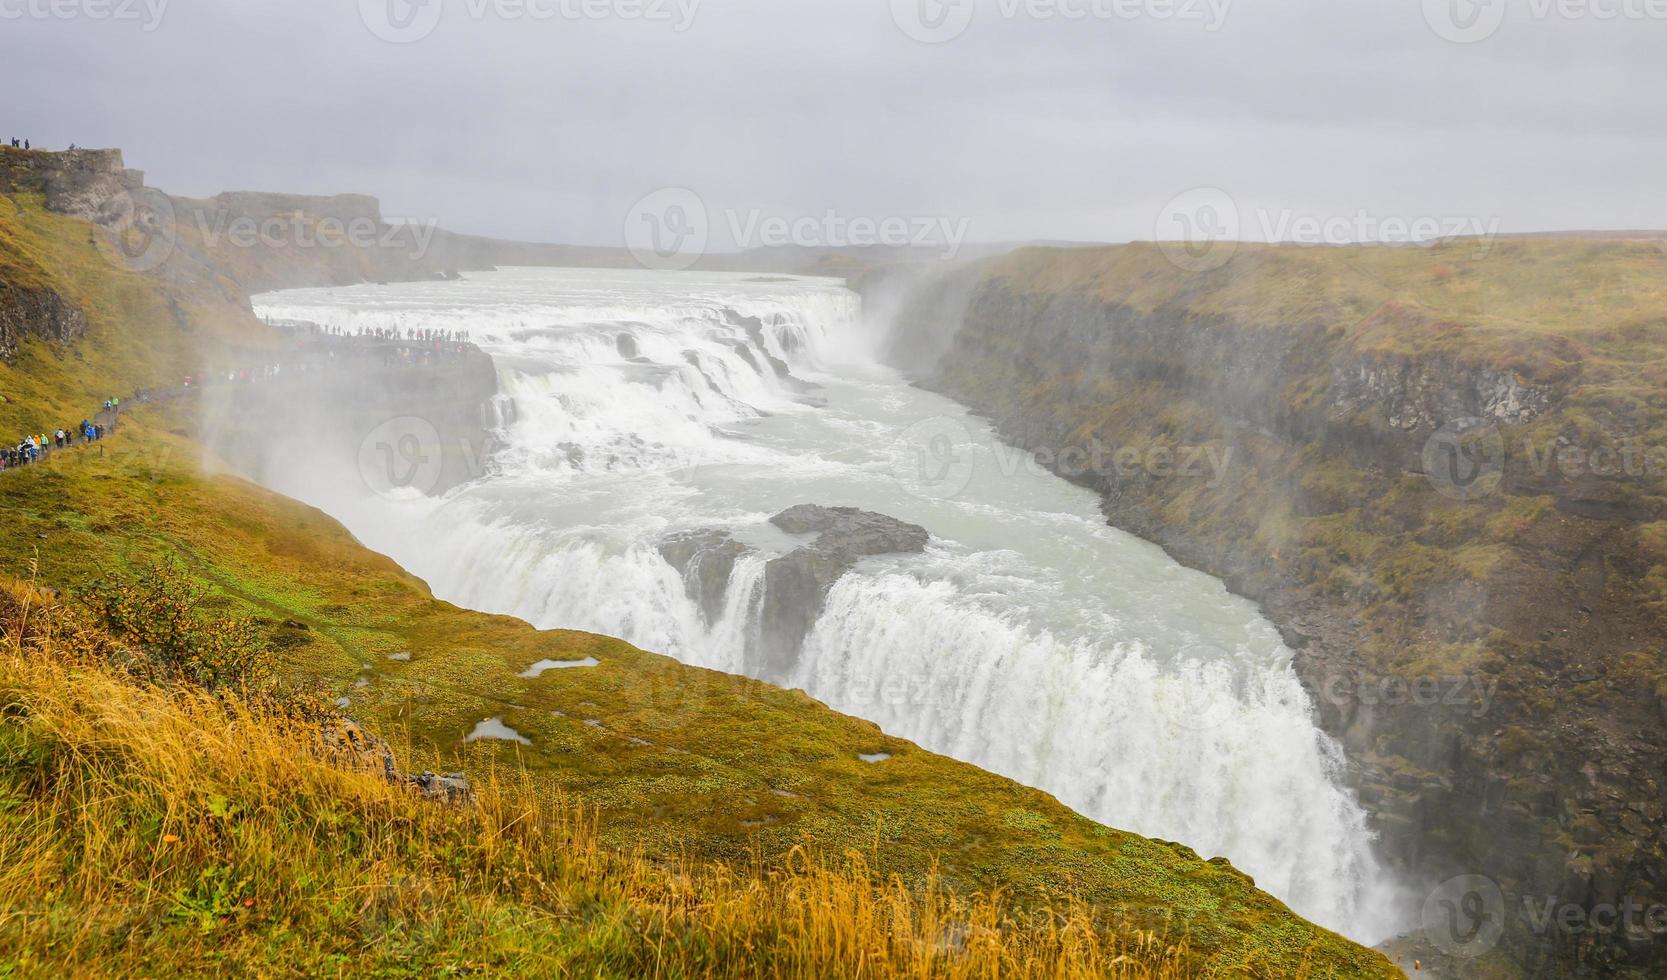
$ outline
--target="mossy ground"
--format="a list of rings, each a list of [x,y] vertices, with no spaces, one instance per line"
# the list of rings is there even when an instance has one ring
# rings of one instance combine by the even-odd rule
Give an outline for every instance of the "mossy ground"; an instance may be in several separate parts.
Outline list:
[[[600,844],[593,815],[529,776],[479,779],[467,804],[429,802],[384,775],[377,752],[354,748],[339,724],[225,687],[209,693],[183,677],[159,678],[112,633],[43,593],[0,581],[0,909],[0,969],[6,976],[447,975],[797,977],[897,975],[1172,978],[1190,973],[1186,949],[1100,919],[1093,907],[1068,902],[1019,914],[995,895],[959,897],[934,884],[881,886],[858,854],[826,858],[802,849],[771,865],[657,858]],[[154,606],[160,625],[179,610]]]

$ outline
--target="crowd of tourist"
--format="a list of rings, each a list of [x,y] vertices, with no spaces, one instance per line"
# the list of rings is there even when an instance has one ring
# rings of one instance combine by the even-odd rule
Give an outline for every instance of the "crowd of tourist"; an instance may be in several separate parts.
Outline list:
[[[305,339],[293,356],[248,367],[223,370],[184,378],[179,388],[158,394],[140,388],[133,397],[140,402],[181,396],[203,387],[269,381],[284,376],[339,369],[345,361],[355,356],[378,357],[384,367],[427,366],[445,358],[479,351],[460,331],[381,329],[352,332],[294,321],[268,323]],[[40,462],[54,451],[96,442],[115,429],[121,410],[121,399],[112,397],[104,402],[100,414],[75,426],[66,426],[49,431],[25,434],[15,445],[0,446],[0,471]]]
[[[430,363],[448,357],[470,354],[478,351],[465,331],[422,328],[360,328],[354,330],[338,327],[328,327],[307,321],[275,319],[267,319],[267,325],[311,343],[334,358],[336,350],[344,348],[364,348],[380,353],[383,365]]]
[[[293,334],[323,338],[428,343],[466,343],[468,339],[466,332],[459,330],[441,330],[429,328],[368,328],[362,327],[352,330],[340,327],[328,327],[305,321],[267,320],[268,324]]]
[[[0,471],[7,470],[39,462],[52,452],[84,445],[103,439],[107,432],[115,429],[120,413],[120,399],[112,398],[105,401],[102,412],[95,418],[109,422],[84,419],[76,426],[64,426],[50,432],[29,433],[21,437],[15,446],[11,445],[0,446]]]

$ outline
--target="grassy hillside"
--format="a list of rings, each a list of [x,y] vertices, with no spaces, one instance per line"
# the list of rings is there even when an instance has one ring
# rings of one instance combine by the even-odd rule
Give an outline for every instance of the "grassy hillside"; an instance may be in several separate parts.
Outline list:
[[[86,335],[71,345],[26,344],[10,362],[0,366],[0,438],[79,421],[106,398],[130,393],[138,387],[159,389],[177,386],[187,375],[200,374],[203,352],[241,345],[269,345],[270,339],[251,332],[249,317],[230,282],[196,268],[189,279],[175,280],[129,273],[108,236],[90,224],[46,213],[39,195],[21,193],[0,201],[0,282],[28,289],[43,288],[58,294],[85,314],[91,326]]]
[[[405,768],[464,769],[483,787],[477,808],[422,806],[378,780],[320,757],[315,734],[175,686],[141,683],[25,630],[15,615],[0,647],[0,814],[9,822],[0,877],[0,964],[28,976],[82,971],[476,972],[842,975],[1115,972],[1117,950],[1131,950],[1131,974],[1394,975],[1386,960],[1296,917],[1228,864],[1086,821],[1043,794],[901,742],[797,694],[692,668],[598,636],[549,631],[452,607],[320,513],[218,472],[191,439],[190,401],[132,409],[112,439],[0,477],[0,573],[57,589],[72,607],[102,579],[135,573],[162,557],[179,563],[216,616],[249,616],[278,657],[280,679],[351,699],[346,712],[390,741]],[[33,341],[0,370],[0,426],[39,428],[141,384],[161,388],[232,347],[270,343],[217,274],[183,260],[145,278],[120,271],[101,235],[20,195],[21,215],[0,204],[0,247],[86,309],[88,334],[68,347]],[[496,717],[532,742],[465,741],[476,724]],[[589,658],[599,666],[520,677],[534,662]],[[966,927],[938,924],[947,902]]]
[[[351,754],[328,749],[314,726],[279,711],[176,684],[144,685],[109,661],[121,644],[40,591],[0,584],[0,696],[8,712],[0,734],[0,932],[7,975],[365,975],[502,974],[645,976],[843,976],[870,975],[1175,977],[1185,975],[1186,951],[1132,932],[1109,932],[1090,906],[1062,903],[1037,927],[1026,926],[992,895],[960,899],[936,886],[875,888],[864,857],[855,852],[830,860],[799,850],[778,866],[655,859],[603,846],[592,813],[513,773],[482,783],[468,806],[426,803]]]

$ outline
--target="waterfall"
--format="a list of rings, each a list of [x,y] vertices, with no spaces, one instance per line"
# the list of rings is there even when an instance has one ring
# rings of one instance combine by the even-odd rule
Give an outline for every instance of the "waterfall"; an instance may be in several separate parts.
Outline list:
[[[1205,856],[1224,855],[1304,916],[1371,943],[1396,927],[1389,879],[1374,857],[1362,810],[1342,785],[1340,751],[1314,724],[1314,711],[1277,633],[1250,604],[1145,543],[1105,526],[1093,494],[1033,468],[993,465],[1003,449],[985,423],[874,363],[875,336],[853,295],[831,280],[573,270],[506,270],[467,281],[283,292],[257,298],[261,314],[343,328],[461,329],[492,355],[499,370],[501,448],[486,475],[439,498],[370,495],[350,480],[300,473],[274,486],[332,512],[369,545],[394,557],[449,601],[554,627],[604,632],[695,665],[739,673],[758,662],[766,561],[804,545],[766,521],[794,503],[856,506],[924,526],[934,536],[925,554],[868,558],[834,584],[800,650],[788,651],[791,685],[903,738],[1050,792],[1075,810],[1110,825],[1188,844]],[[895,472],[912,429],[925,419],[964,434],[971,475],[963,492],[938,497],[914,492]],[[681,568],[667,558],[669,541],[692,542]]]

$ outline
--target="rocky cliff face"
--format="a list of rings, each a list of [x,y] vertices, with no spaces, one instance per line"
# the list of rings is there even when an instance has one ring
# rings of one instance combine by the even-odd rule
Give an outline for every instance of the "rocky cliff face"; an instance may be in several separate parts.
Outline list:
[[[1349,254],[1348,262],[1384,265],[1355,290],[1340,253],[1249,253],[1214,275],[1190,276],[1132,250],[1100,257],[1036,251],[941,277],[895,303],[903,364],[938,349],[921,380],[990,416],[1010,442],[1058,458],[1139,461],[1064,473],[1100,492],[1108,521],[1155,541],[1261,603],[1287,637],[1324,727],[1347,747],[1355,786],[1374,814],[1386,856],[1425,889],[1459,874],[1486,875],[1504,896],[1505,949],[1526,976],[1645,969],[1667,963],[1662,936],[1646,928],[1570,930],[1521,913],[1546,907],[1591,910],[1667,902],[1662,786],[1667,785],[1661,646],[1667,555],[1662,486],[1667,469],[1547,470],[1544,461],[1559,448],[1588,451],[1601,438],[1634,439],[1639,459],[1667,448],[1660,382],[1623,365],[1636,348],[1600,326],[1583,336],[1470,323],[1443,310],[1446,286],[1379,292],[1376,283],[1446,257]],[[1188,473],[1174,463],[1188,447],[1205,447],[1233,463],[1221,474]],[[1514,279],[1515,268],[1460,268],[1457,279]],[[1600,261],[1589,255],[1535,254],[1514,261]]]
[[[116,149],[53,152],[36,150],[8,153],[0,170],[0,191],[10,194],[22,189],[43,193],[48,210],[108,226],[121,220],[125,195],[144,187],[143,172],[125,168],[121,151]]]
[[[51,289],[22,287],[0,282],[0,359],[10,358],[27,336],[39,337],[55,343],[68,343],[80,336],[86,329],[86,318],[82,311]]]

